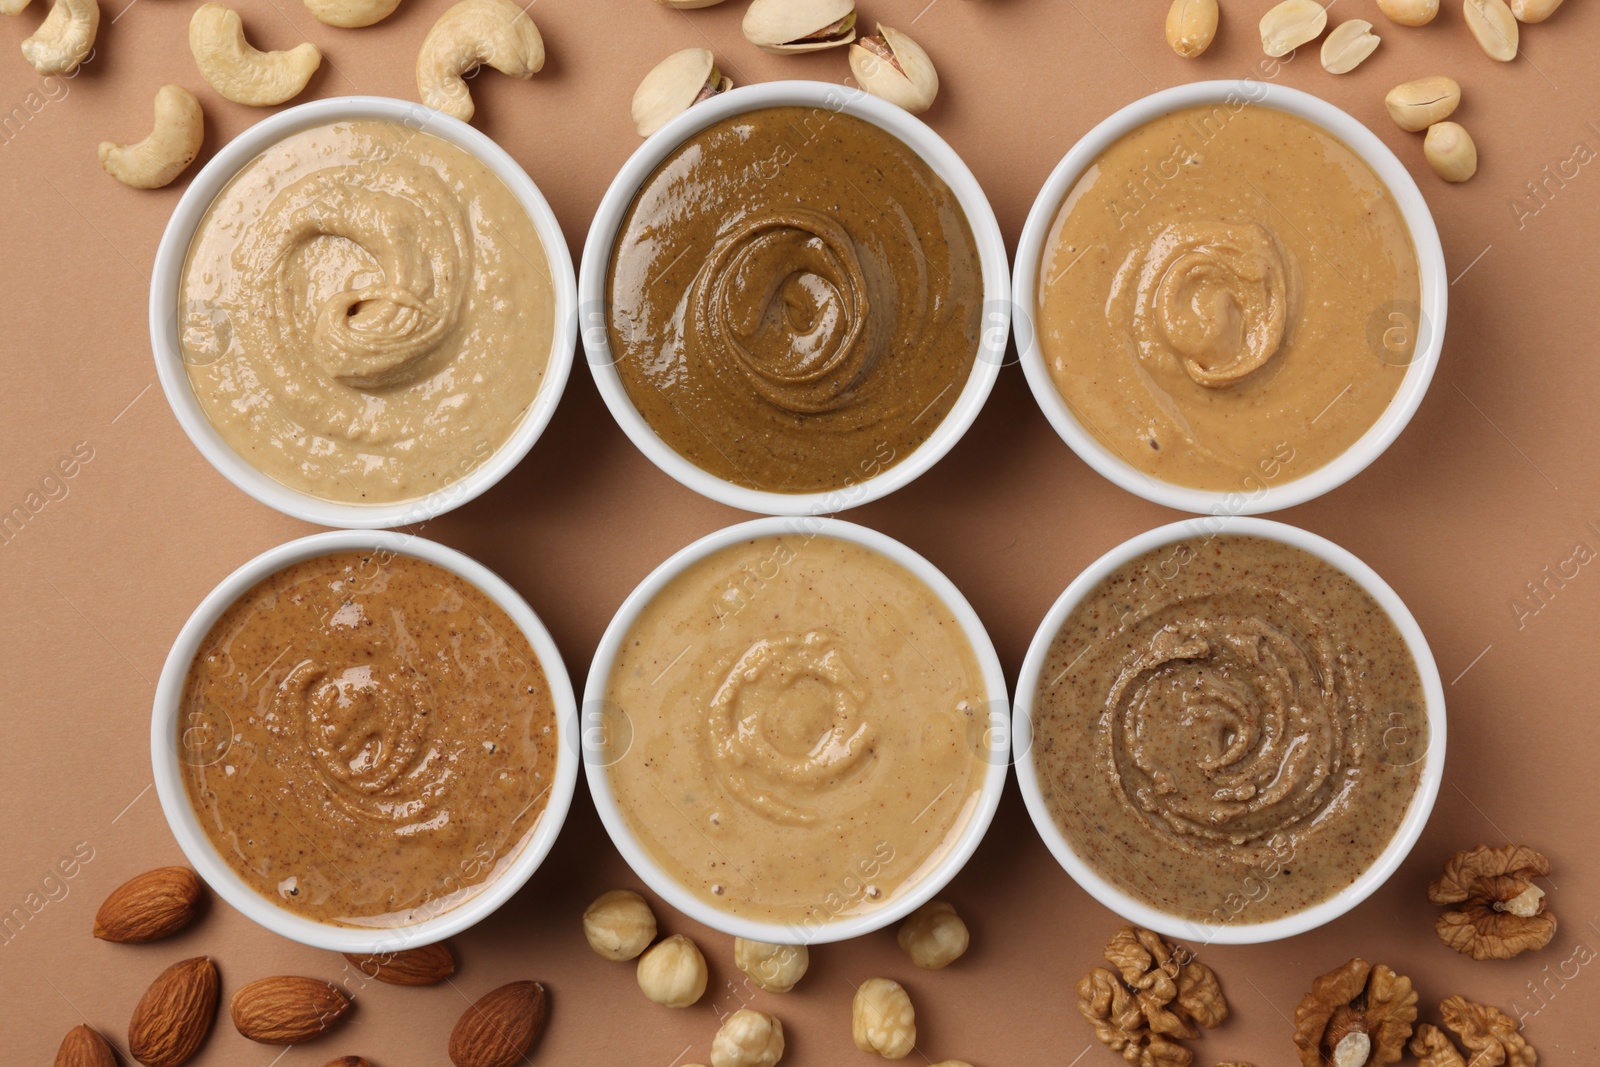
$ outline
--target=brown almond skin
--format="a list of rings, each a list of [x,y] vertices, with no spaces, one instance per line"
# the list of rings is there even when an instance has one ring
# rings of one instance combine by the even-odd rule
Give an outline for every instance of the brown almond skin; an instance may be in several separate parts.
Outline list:
[[[449,947],[444,942],[412,949],[370,954],[345,954],[345,959],[367,977],[390,984],[405,986],[426,986],[436,984],[451,976],[455,971],[455,960]]]
[[[273,976],[250,983],[235,992],[230,1003],[231,1020],[239,1033],[250,1040],[269,1045],[295,1045],[320,1037],[336,1028],[349,1012],[352,1002],[344,992],[325,980],[298,976]]]
[[[462,1013],[451,1034],[448,1051],[454,1067],[514,1067],[521,1062],[542,1032],[547,1014],[547,994],[542,984],[531,981],[520,981],[507,984],[486,994]]]
[[[198,913],[203,891],[199,878],[191,869],[180,865],[154,869],[134,877],[114,890],[104,901],[96,914],[93,931],[95,938],[120,943],[144,943],[168,937],[188,926]]]
[[[179,1067],[197,1052],[205,1040],[215,1015],[220,993],[219,977],[215,966],[208,957],[196,957],[175,963],[155,978],[138,1003],[129,1024],[128,1040],[130,1052],[144,1067]]]
[[[328,1062],[324,1067],[373,1067],[370,1061],[363,1057],[352,1055],[347,1055],[335,1059]]]
[[[80,1025],[67,1032],[54,1060],[54,1067],[117,1067],[117,1058],[113,1049],[102,1035],[87,1025]]]

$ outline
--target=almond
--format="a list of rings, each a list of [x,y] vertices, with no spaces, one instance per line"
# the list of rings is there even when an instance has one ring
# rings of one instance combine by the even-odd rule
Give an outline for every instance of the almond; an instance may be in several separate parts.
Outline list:
[[[120,943],[144,943],[168,937],[186,927],[198,912],[202,891],[201,883],[194,871],[181,865],[154,869],[134,877],[117,888],[106,898],[96,914],[93,931],[95,938]]]
[[[449,1057],[456,1067],[514,1067],[522,1061],[542,1031],[547,1013],[547,996],[543,985],[532,981],[518,981],[503,986],[485,995],[463,1012],[452,1032],[448,1046]]]
[[[213,1020],[219,997],[219,977],[215,966],[208,957],[196,957],[173,964],[156,977],[141,998],[129,1023],[128,1044],[133,1057],[147,1067],[179,1067],[196,1053],[205,1039]]]
[[[361,1056],[347,1055],[335,1059],[328,1062],[324,1067],[374,1067],[369,1061]]]
[[[103,1036],[87,1025],[79,1025],[67,1033],[56,1055],[53,1067],[117,1067],[117,1060],[114,1051]]]
[[[325,980],[296,976],[273,976],[253,982],[235,992],[230,1003],[231,1016],[235,1027],[242,1036],[259,1043],[275,1045],[293,1045],[308,1041],[331,1031],[341,1022],[352,1006],[351,1000],[344,992]]]
[[[406,986],[426,986],[436,984],[451,976],[455,970],[455,962],[452,952],[446,944],[440,943],[411,949],[369,954],[345,954],[345,958],[365,976],[385,983]]]

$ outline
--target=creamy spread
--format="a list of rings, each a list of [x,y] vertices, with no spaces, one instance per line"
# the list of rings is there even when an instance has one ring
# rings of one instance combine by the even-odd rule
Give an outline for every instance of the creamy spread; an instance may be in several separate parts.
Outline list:
[[[484,593],[447,570],[417,559],[346,552],[314,558],[285,568],[254,586],[222,615],[199,646],[181,697],[178,744],[189,797],[211,842],[232,869],[263,896],[303,917],[341,925],[396,926],[418,922],[457,905],[483,889],[515,855],[546,807],[557,743],[552,695],[538,658],[517,625]]]
[[[1393,621],[1375,600],[1342,571],[1296,548],[1253,536],[1186,540],[1151,551],[1116,570],[1075,609],[1053,639],[1035,696],[1033,757],[1047,807],[1074,850],[1101,875],[1129,894],[1169,914],[1208,923],[1256,923],[1299,912],[1340,892],[1370,867],[1395,834],[1418,784],[1429,732],[1418,669]]]
[[[941,858],[970,819],[985,773],[986,686],[972,646],[948,607],[911,572],[871,549],[839,539],[798,534],[752,539],[715,552],[678,575],[645,606],[621,643],[607,682],[604,719],[606,774],[621,813],[645,849],[672,877],[701,898],[735,915],[804,928],[881,907],[916,884]]]
[[[714,123],[680,145],[644,183],[618,231],[609,267],[609,345],[630,400],[663,441],[697,466],[742,486],[780,492],[824,492],[866,480],[905,458],[933,432],[958,398],[976,358],[983,291],[980,262],[969,224],[952,190],[911,149],[881,128],[849,115],[818,108],[784,107],[753,111]]]
[[[1372,169],[1336,137],[1295,115],[1241,103],[1181,110],[1146,123],[1113,144],[1076,181],[1053,222],[1041,262],[1036,298],[1039,348],[1060,393],[1085,429],[1137,470],[1175,484],[1210,490],[1252,490],[1309,473],[1338,457],[1376,422],[1395,394],[1416,346],[1419,309],[1418,266],[1408,229],[1393,197]]]
[[[448,141],[393,121],[363,120],[320,126],[289,136],[244,166],[208,209],[191,242],[180,290],[180,344],[191,385],[208,419],[234,451],[254,466],[291,488],[342,503],[384,503],[417,498],[447,486],[481,464],[511,434],[539,393],[553,338],[554,294],[544,249],[523,205],[487,166]]]

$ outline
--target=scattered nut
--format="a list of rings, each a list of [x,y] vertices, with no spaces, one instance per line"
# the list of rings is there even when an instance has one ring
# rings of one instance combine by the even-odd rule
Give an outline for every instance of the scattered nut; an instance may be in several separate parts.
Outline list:
[[[1464,16],[1469,29],[1483,50],[1490,58],[1503,62],[1509,62],[1517,56],[1519,41],[1519,30],[1517,21],[1504,0],[1464,0]]]
[[[178,1067],[193,1057],[205,1040],[214,1018],[219,996],[219,977],[215,966],[208,957],[196,957],[173,964],[155,978],[140,999],[130,1020],[127,1039],[130,1054],[146,1067]]]
[[[96,913],[93,934],[96,938],[121,943],[144,943],[170,936],[188,925],[197,913],[203,889],[196,873],[186,866],[161,867],[136,876],[111,891]],[[107,166],[109,172],[128,184],[147,189],[167,184],[195,157],[202,139],[200,108],[193,95],[176,85],[163,87],[155,98],[155,131],[135,146],[118,146],[106,141],[100,148],[101,162],[106,163],[111,150],[118,150],[118,168],[134,175],[160,177],[155,183],[130,181]]]
[[[59,1048],[54,1061],[54,1067],[117,1067],[117,1058],[113,1049],[103,1036],[87,1025],[78,1025],[68,1032]]]
[[[416,74],[422,102],[462,121],[471,121],[475,108],[463,75],[485,65],[516,78],[527,79],[544,66],[545,52],[542,38],[531,18],[513,0],[461,0],[442,14],[427,34],[419,52]]]
[[[751,1009],[741,1009],[728,1016],[716,1033],[711,1048],[711,1067],[775,1067],[783,1055],[785,1045],[782,1023],[772,1015]]]
[[[1219,25],[1220,12],[1217,0],[1173,0],[1166,17],[1165,32],[1167,41],[1177,55],[1184,58],[1197,58],[1207,50],[1213,41]]]
[[[1439,9],[1439,0],[1377,0],[1377,6],[1389,19],[1401,25],[1413,27],[1427,24],[1435,18]]]
[[[915,1048],[916,1034],[914,1009],[908,994],[898,982],[884,978],[871,978],[860,984],[854,997],[852,1011],[852,1037],[857,1048],[864,1052],[875,1053],[887,1059],[902,1059]]]
[[[1424,141],[1424,154],[1431,167],[1442,180],[1455,183],[1464,182],[1475,176],[1477,166],[1477,153],[1474,141],[1464,128],[1451,120],[1430,125]],[[1474,943],[1475,935],[1465,925],[1457,924],[1450,930],[1445,929],[1447,924],[1458,923],[1450,916],[1465,916],[1466,912],[1451,912],[1440,916],[1435,926],[1441,938],[1454,947],[1459,943],[1469,946]],[[1488,947],[1489,939],[1481,933],[1477,936],[1484,938],[1484,947],[1479,951],[1492,952]],[[1549,924],[1549,933],[1554,934],[1553,917]],[[1491,938],[1497,925],[1489,927]],[[1514,956],[1521,949],[1507,953]],[[1464,923],[1471,923],[1471,919],[1464,919]],[[1526,947],[1533,947],[1531,940]],[[1463,950],[1471,953],[1471,947]]]
[[[18,14],[27,7],[30,0],[0,0],[0,14],[10,15],[14,15]]]
[[[1327,14],[1322,5],[1314,0],[1285,0],[1267,11],[1260,21],[1260,33],[1265,54],[1270,57],[1281,57],[1314,40],[1322,34],[1327,25]]]
[[[1359,19],[1351,19],[1340,24],[1326,37],[1321,50],[1321,61],[1324,69],[1333,74],[1346,74],[1366,60],[1377,48],[1381,39],[1372,32],[1372,23]]]
[[[363,1057],[352,1055],[345,1055],[328,1062],[324,1067],[373,1067],[372,1063]]]
[[[741,25],[746,39],[765,51],[781,54],[814,51],[846,45],[854,41],[857,14],[854,0],[752,0]]]
[[[540,1035],[547,1015],[547,994],[541,983],[516,980],[486,994],[464,1011],[453,1028],[449,1041],[448,1054],[455,1067],[514,1067],[522,1063]]]
[[[734,944],[734,958],[736,966],[763,990],[775,993],[786,993],[793,989],[806,972],[809,965],[809,951],[806,945],[781,945],[736,938]]]
[[[940,969],[960,958],[967,950],[970,938],[968,929],[951,904],[943,901],[930,901],[911,914],[900,927],[897,937],[899,945],[910,957],[916,966],[926,969]]]
[[[1385,103],[1390,116],[1400,128],[1409,132],[1419,132],[1450,116],[1460,104],[1461,88],[1455,80],[1445,76],[1433,76],[1401,84],[1392,90],[1385,96]]]
[[[1198,1027],[1214,1028],[1227,1018],[1229,1011],[1214,972],[1184,950],[1176,950],[1154,932],[1130,926],[1118,931],[1107,944],[1105,957],[1117,971],[1096,968],[1078,984],[1079,1010],[1092,1025],[1098,1039],[1132,1063],[1184,1067],[1192,1061],[1192,1053],[1176,1040],[1198,1037]]]
[[[1417,995],[1410,980],[1381,964],[1374,966],[1358,958],[1317,979],[1296,1010],[1294,1039],[1303,1067],[1325,1067],[1330,1062],[1336,1067],[1383,1067],[1402,1058],[1417,1015]]]
[[[648,999],[670,1008],[686,1008],[697,1002],[704,993],[708,978],[707,964],[698,947],[686,936],[677,933],[654,945],[639,958],[637,973],[638,986]]]
[[[1184,1046],[1151,1030],[1135,996],[1114,972],[1102,967],[1096,967],[1076,985],[1080,1013],[1090,1021],[1097,1039],[1130,1063],[1144,1067],[1187,1067],[1192,1061],[1192,1053]]]
[[[352,1002],[344,992],[326,981],[302,976],[273,976],[250,983],[235,992],[230,1000],[230,1013],[235,1027],[242,1036],[259,1043],[273,1045],[296,1045],[315,1039],[335,1029],[349,1012]]]
[[[1516,1021],[1494,1007],[1470,1002],[1459,996],[1452,996],[1440,1004],[1440,1013],[1445,1024],[1471,1054],[1468,1058],[1470,1065],[1504,1065],[1508,1067],[1535,1067],[1538,1058],[1536,1051],[1521,1037]]]
[[[100,21],[100,11],[97,0],[55,0],[54,5],[35,33],[21,43],[23,57],[42,75],[67,74],[76,70],[91,54]],[[23,4],[16,5],[15,10],[20,11],[26,0]]]
[[[98,147],[99,161],[108,174],[132,188],[150,189],[163,187],[175,180],[197,156],[203,142],[204,118],[199,102],[189,91],[178,85],[166,85],[157,92],[154,105],[154,128],[143,140],[125,145],[103,140]],[[138,878],[113,892],[97,913],[94,936],[113,941],[148,941],[170,936],[189,924],[197,910],[200,894],[198,879],[185,868],[163,868],[167,871],[185,871],[194,882],[192,888],[177,876],[159,879],[160,885],[143,884],[131,890]],[[140,904],[132,906],[117,898],[124,893],[138,893]]]
[[[304,0],[305,6],[314,17],[325,24],[343,28],[356,28],[370,26],[388,17],[397,9],[400,0]]]
[[[345,954],[345,959],[367,977],[389,984],[416,987],[434,985],[451,976],[455,970],[454,956],[447,944],[442,942],[410,949],[368,954]]]
[[[217,3],[209,2],[198,7],[191,20],[189,34],[190,49],[200,72],[210,86],[226,99],[249,106],[273,106],[293,98],[302,91],[321,63],[321,52],[308,41],[288,50],[260,51],[249,44],[245,37],[241,18],[236,12]]]
[[[649,905],[641,895],[631,890],[613,890],[603,894],[592,902],[584,912],[583,924],[586,940],[595,952],[608,960],[623,961],[634,959],[650,945],[657,933],[656,919]]]
[[[1537,23],[1542,22],[1549,18],[1561,4],[1563,0],[1510,0],[1510,7],[1515,17],[1523,23]]]
[[[722,0],[657,0],[665,6],[681,10],[696,9],[713,6],[724,1]]]
[[[647,73],[633,96],[631,112],[636,130],[641,137],[648,137],[669,120],[695,104],[732,88],[732,82],[716,68],[713,52],[703,48],[688,48],[672,54]]]
[[[1419,1060],[1421,1067],[1466,1067],[1465,1060],[1448,1037],[1438,1028],[1430,1024],[1421,1024],[1409,1045],[1410,1052]]]
[[[1428,887],[1428,901],[1437,905],[1460,905],[1438,916],[1435,928],[1441,940],[1452,948],[1475,959],[1509,959],[1525,951],[1541,949],[1551,941],[1558,925],[1555,916],[1547,910],[1544,894],[1532,879],[1549,874],[1549,862],[1542,854],[1526,846],[1478,847],[1455,855],[1447,862],[1442,876]],[[1429,143],[1433,145],[1438,127],[1453,127],[1459,134],[1447,129],[1438,136],[1437,150],[1450,165],[1451,154],[1471,163],[1462,178],[1448,177],[1430,152],[1429,161],[1445,180],[1465,180],[1476,167],[1476,152],[1469,135],[1455,123],[1441,123],[1429,130]],[[1462,147],[1453,147],[1458,137]]]
[[[876,35],[861,37],[849,48],[849,61],[853,73],[863,89],[914,114],[922,113],[932,105],[939,89],[939,80],[931,60],[921,46],[903,32],[879,23]]]

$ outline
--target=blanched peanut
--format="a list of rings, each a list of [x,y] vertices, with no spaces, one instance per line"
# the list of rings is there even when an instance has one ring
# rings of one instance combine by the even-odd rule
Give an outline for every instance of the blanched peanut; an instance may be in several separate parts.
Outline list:
[[[1439,0],[1377,0],[1378,8],[1391,20],[1403,26],[1420,26],[1431,22],[1437,15],[1439,8]]]
[[[1493,59],[1502,62],[1509,62],[1517,56],[1519,44],[1519,27],[1514,15],[1504,0],[1464,0],[1464,16],[1469,29],[1485,53]]]
[[[1515,17],[1523,23],[1539,23],[1549,18],[1561,4],[1563,0],[1510,0],[1510,7]]]
[[[1449,117],[1458,107],[1461,97],[1461,88],[1455,80],[1445,76],[1433,76],[1405,83],[1394,88],[1385,96],[1386,109],[1399,127],[1409,132],[1419,132]]]
[[[1471,137],[1462,126],[1454,122],[1447,121],[1434,124],[1428,130],[1424,144],[1424,153],[1429,163],[1440,178],[1450,182],[1463,182],[1473,177],[1477,168],[1477,150]]]
[[[1196,58],[1205,52],[1213,41],[1218,28],[1220,14],[1217,0],[1173,0],[1166,19],[1165,27],[1166,39],[1177,55],[1186,58]]]

